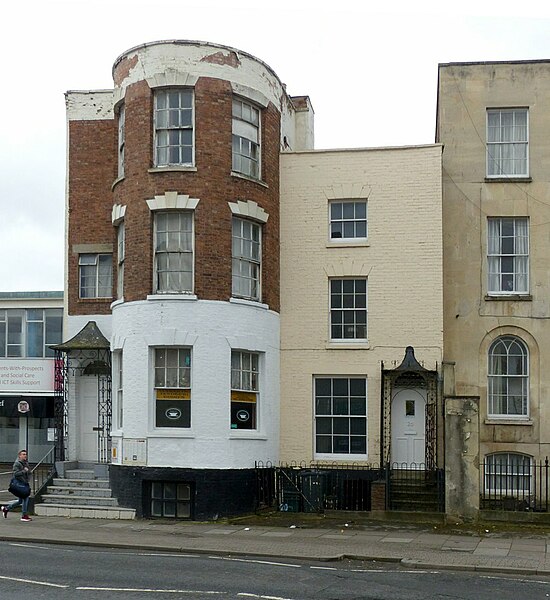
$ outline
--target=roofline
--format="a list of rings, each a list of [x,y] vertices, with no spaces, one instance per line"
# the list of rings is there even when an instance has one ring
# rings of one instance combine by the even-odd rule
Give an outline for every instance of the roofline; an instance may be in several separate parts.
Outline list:
[[[64,291],[26,291],[24,292],[0,292],[0,298],[3,299],[63,299],[64,295]]]
[[[410,145],[390,146],[368,147],[340,148],[313,149],[292,151],[285,151],[280,153],[280,157],[287,155],[316,154],[327,153],[354,152],[390,151],[414,150],[435,148],[440,147],[444,147],[442,143],[437,142],[433,143]]]
[[[481,61],[463,62],[459,62],[439,63],[437,67],[467,66],[483,66],[496,65],[500,65],[527,64],[535,64],[550,63],[550,59],[529,59],[525,60],[514,60],[492,61]]]
[[[151,46],[172,44],[179,45],[196,45],[210,47],[214,49],[224,49],[246,57],[261,64],[274,75],[284,88],[285,87],[280,78],[272,67],[271,67],[261,59],[249,53],[228,45],[198,40],[167,39],[143,43],[132,47],[120,54],[113,63],[112,70],[113,77],[116,68],[123,58],[129,54]]]

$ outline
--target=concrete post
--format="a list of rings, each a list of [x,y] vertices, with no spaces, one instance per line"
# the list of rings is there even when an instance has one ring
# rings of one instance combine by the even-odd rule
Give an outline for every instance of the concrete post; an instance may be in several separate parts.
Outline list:
[[[445,398],[445,500],[447,518],[459,521],[471,521],[477,519],[479,511],[480,481],[479,460],[479,397],[452,396]]]

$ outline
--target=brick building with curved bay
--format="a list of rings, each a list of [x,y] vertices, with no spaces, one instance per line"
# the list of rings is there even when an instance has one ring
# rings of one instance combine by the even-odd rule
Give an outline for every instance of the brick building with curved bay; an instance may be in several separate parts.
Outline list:
[[[121,504],[134,507],[139,514],[172,516],[174,505],[165,501],[177,480],[175,516],[206,516],[250,510],[255,461],[277,459],[279,440],[279,158],[282,145],[298,149],[312,147],[312,112],[307,98],[298,98],[299,111],[275,73],[262,61],[232,48],[200,42],[175,40],[144,44],[122,53],[113,66],[114,90],[67,92],[66,97],[68,125],[67,319],[64,343],[57,349],[65,360],[64,459],[95,463],[110,462],[110,483]],[[98,334],[88,335],[91,321]],[[99,335],[105,339],[95,347]]]
[[[144,44],[122,53],[113,66],[114,89],[66,93],[68,130],[66,264],[66,316],[63,343],[56,346],[56,423],[59,472],[85,465],[106,476],[119,505],[139,516],[206,519],[249,512],[257,506],[256,464],[327,462],[358,465],[366,471],[375,463],[426,464],[432,470],[441,464],[440,374],[442,338],[441,145],[316,151],[313,147],[313,112],[308,96],[291,97],[275,73],[261,60],[233,48],[202,42],[173,40]]]

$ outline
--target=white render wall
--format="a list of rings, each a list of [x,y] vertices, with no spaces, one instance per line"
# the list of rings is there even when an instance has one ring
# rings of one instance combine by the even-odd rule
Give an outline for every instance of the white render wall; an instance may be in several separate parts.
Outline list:
[[[412,147],[303,152],[283,154],[281,160],[281,461],[309,461],[316,458],[314,452],[313,376],[367,376],[368,456],[364,457],[333,455],[334,461],[358,460],[377,463],[380,459],[380,428],[381,368],[393,369],[403,361],[406,346],[414,346],[417,360],[431,371],[441,364],[443,348],[441,145]],[[331,342],[329,338],[329,281],[331,277],[367,277],[368,340],[364,342]],[[367,199],[368,240],[350,243],[329,240],[329,201],[334,200],[356,200]]]
[[[172,299],[157,299],[115,305],[113,312],[112,349],[123,351],[124,389],[124,422],[122,431],[113,431],[113,445],[124,445],[124,440],[147,439],[147,466],[235,469],[253,467],[255,461],[277,460],[279,443],[279,315],[260,306],[247,303]],[[153,383],[152,348],[156,346],[191,346],[191,428],[154,428],[155,405]],[[258,431],[230,430],[230,361],[232,348],[260,352],[260,393],[258,401]],[[113,389],[113,414],[116,414],[116,393]]]

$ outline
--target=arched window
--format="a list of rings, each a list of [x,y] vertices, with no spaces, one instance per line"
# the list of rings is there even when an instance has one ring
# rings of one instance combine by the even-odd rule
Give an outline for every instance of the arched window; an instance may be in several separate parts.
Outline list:
[[[485,473],[485,492],[497,493],[506,496],[514,494],[522,497],[531,493],[532,481],[532,460],[530,456],[512,453],[497,453],[485,456],[484,474]]]
[[[495,340],[489,349],[488,362],[488,416],[503,417],[528,417],[528,393],[529,383],[528,360],[528,351],[526,345],[518,338],[511,336],[504,336]]]

